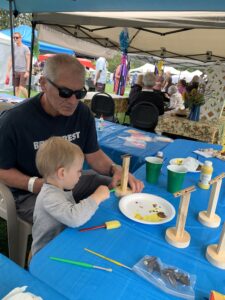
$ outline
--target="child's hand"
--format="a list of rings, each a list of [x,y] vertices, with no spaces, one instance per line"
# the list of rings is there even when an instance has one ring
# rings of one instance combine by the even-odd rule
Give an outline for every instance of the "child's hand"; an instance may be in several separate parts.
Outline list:
[[[109,198],[110,193],[108,187],[103,185],[102,185],[98,187],[92,195],[89,196],[99,205],[102,202],[108,198]]]

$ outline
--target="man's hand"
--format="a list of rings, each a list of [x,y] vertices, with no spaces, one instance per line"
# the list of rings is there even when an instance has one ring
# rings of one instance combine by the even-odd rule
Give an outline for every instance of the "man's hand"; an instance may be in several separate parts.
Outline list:
[[[130,172],[128,176],[128,181],[129,185],[131,188],[133,193],[138,193],[142,191],[144,187],[144,186],[143,182],[134,177]],[[117,165],[113,167],[113,174],[112,181],[110,187],[110,188],[114,188],[120,184],[122,175],[122,167]]]
[[[29,76],[29,72],[27,70],[24,75],[24,78],[28,78]]]

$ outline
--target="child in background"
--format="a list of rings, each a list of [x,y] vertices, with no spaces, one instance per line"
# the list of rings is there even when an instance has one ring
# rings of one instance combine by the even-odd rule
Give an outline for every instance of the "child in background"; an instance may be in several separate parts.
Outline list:
[[[34,212],[34,222],[32,230],[33,241],[31,251],[33,255],[43,247],[63,230],[64,230],[66,226],[73,227],[77,227],[82,225],[88,221],[95,213],[100,203],[109,197],[109,190],[107,186],[99,186],[94,193],[87,198],[78,203],[75,202],[72,194],[72,190],[79,180],[81,174],[84,158],[84,156],[80,148],[76,145],[60,137],[51,137],[42,144],[38,150],[36,156],[36,163],[38,171],[43,177],[45,182],[40,192],[37,197]]]
[[[181,95],[178,91],[177,87],[175,85],[171,85],[168,89],[168,94],[170,98],[170,102],[169,109],[176,110],[184,110],[184,100],[183,100]]]

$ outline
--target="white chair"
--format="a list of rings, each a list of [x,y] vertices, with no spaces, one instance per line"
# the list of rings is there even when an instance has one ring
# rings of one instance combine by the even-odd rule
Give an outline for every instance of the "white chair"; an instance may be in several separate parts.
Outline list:
[[[0,182],[0,217],[7,221],[7,226],[8,244],[9,254],[9,258],[15,262],[22,267],[25,267],[27,247],[28,237],[31,233],[32,225],[24,221],[17,216],[16,209],[15,201],[13,195],[8,187],[4,184]]]

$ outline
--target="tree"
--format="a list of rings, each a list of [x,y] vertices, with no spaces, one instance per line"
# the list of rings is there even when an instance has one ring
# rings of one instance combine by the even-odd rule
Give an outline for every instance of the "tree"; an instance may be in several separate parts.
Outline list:
[[[31,26],[32,14],[26,13],[22,13],[24,14],[19,14],[16,18],[14,17],[13,19],[14,27],[21,25],[27,25]],[[2,30],[10,28],[10,18],[9,11],[4,10],[0,10],[0,30]]]

